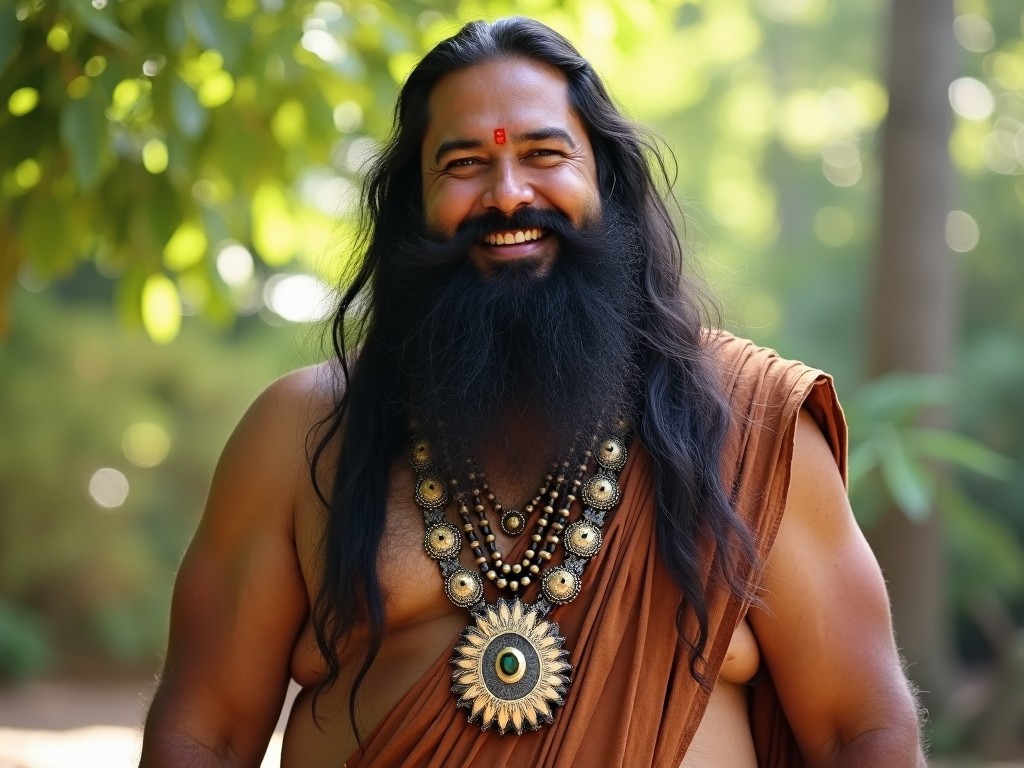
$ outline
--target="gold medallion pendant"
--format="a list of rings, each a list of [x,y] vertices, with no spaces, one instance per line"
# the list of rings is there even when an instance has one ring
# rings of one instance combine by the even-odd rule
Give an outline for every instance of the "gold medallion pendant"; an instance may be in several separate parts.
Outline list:
[[[466,475],[474,485],[468,493],[460,490],[457,472],[450,472],[447,483],[435,464],[433,451],[425,439],[414,435],[409,459],[417,475],[413,493],[424,519],[423,551],[439,565],[444,593],[452,604],[469,612],[471,623],[462,631],[451,661],[453,686],[457,706],[469,710],[468,721],[500,733],[535,731],[552,722],[559,708],[564,706],[573,670],[557,624],[546,619],[550,612],[573,601],[580,594],[585,568],[603,547],[602,525],[621,497],[617,476],[627,460],[628,423],[621,417],[612,424],[612,434],[598,446],[596,433],[590,442],[553,465],[533,499],[521,508],[506,508],[498,502],[479,467]],[[533,531],[522,552],[508,559],[499,549],[487,510],[499,515],[502,531],[516,537],[532,526]],[[521,595],[535,582],[541,594],[528,603]],[[477,572],[461,557],[464,542],[468,544]],[[509,595],[489,603],[485,588]],[[458,524],[445,515],[449,500],[453,501]],[[560,545],[564,551],[563,561],[550,564]],[[450,469],[452,462],[449,458],[440,465]]]
[[[517,596],[510,601],[499,599],[495,605],[485,604],[473,613],[474,622],[463,631],[453,656],[453,691],[457,697],[457,706],[469,709],[469,720],[480,724],[482,731],[495,726],[501,735],[513,730],[519,736],[526,730],[536,730],[553,720],[555,710],[564,704],[564,696],[571,682],[572,667],[566,660],[568,653],[559,634],[558,625],[543,618],[537,606],[525,604]]]

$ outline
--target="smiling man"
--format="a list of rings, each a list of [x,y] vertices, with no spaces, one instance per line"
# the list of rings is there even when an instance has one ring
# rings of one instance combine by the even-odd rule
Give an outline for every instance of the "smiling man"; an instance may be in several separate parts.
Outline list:
[[[289,766],[678,766],[710,768],[769,766],[922,766],[917,714],[894,644],[884,581],[849,508],[844,486],[846,428],[828,376],[702,324],[697,298],[681,280],[683,255],[653,173],[661,161],[639,131],[617,111],[592,68],[563,37],[529,19],[470,24],[425,56],[401,90],[393,135],[366,181],[365,253],[335,318],[336,359],[284,377],[256,400],[224,450],[204,517],[177,577],[166,667],[147,722],[143,766],[256,765],[264,752],[290,678],[301,686],[284,734],[283,763]]]

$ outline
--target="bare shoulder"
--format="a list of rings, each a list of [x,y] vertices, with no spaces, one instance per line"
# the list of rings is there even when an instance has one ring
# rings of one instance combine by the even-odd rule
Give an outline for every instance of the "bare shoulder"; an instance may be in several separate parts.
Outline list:
[[[333,393],[330,367],[322,364],[290,373],[270,385],[251,405],[229,439],[219,461],[201,521],[180,568],[173,595],[169,644],[161,684],[150,711],[144,744],[143,765],[178,764],[167,758],[169,745],[178,744],[241,757],[246,765],[261,754],[278,716],[289,677],[290,654],[310,608],[295,539],[295,509],[309,481],[307,448],[310,432],[330,412]]]
[[[796,429],[791,478],[785,511],[776,542],[767,560],[762,590],[763,605],[750,611],[751,622],[782,704],[801,749],[810,765],[829,765],[844,746],[870,733],[890,732],[910,750],[917,750],[917,710],[905,679],[894,640],[886,588],[879,566],[856,522],[834,454],[812,416],[801,411]]]

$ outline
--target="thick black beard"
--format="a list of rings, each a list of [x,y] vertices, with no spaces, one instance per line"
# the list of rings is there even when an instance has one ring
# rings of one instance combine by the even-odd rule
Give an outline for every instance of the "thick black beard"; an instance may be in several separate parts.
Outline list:
[[[389,323],[399,378],[404,384],[410,414],[435,445],[446,444],[450,457],[479,457],[484,442],[494,440],[502,418],[517,413],[539,418],[545,432],[537,441],[550,458],[564,456],[581,436],[590,436],[596,425],[620,412],[629,415],[639,381],[637,358],[641,296],[639,284],[641,254],[637,230],[621,212],[606,208],[598,223],[577,230],[558,212],[526,209],[507,217],[490,215],[467,222],[451,240],[443,241],[423,233],[411,237],[394,257],[392,283],[394,303],[389,309]],[[560,245],[550,269],[542,270],[531,260],[515,261],[484,274],[468,259],[468,250],[490,231],[543,227]]]

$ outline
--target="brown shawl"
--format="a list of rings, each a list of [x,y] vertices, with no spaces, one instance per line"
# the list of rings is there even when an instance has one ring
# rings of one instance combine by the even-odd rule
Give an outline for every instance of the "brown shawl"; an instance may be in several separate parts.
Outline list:
[[[559,625],[575,671],[566,702],[552,724],[532,733],[500,737],[467,722],[465,709],[457,709],[451,689],[451,648],[445,651],[388,714],[346,764],[348,768],[500,766],[678,766],[702,718],[710,694],[690,677],[687,648],[677,641],[675,618],[681,595],[658,557],[654,533],[654,467],[636,440],[621,476],[622,502],[606,524],[603,549],[587,569],[580,595],[569,605],[556,608],[549,617]],[[816,419],[845,473],[846,445],[845,423],[829,376],[725,333],[717,333],[709,343],[735,416],[722,471],[736,508],[751,527],[762,562],[767,557],[779,527],[787,495],[797,414],[803,405]],[[775,768],[803,765],[768,675],[762,673],[753,687],[751,718],[759,765]],[[703,671],[713,680],[718,674],[733,632],[747,608],[710,583],[710,550],[704,568],[710,612],[709,642]],[[527,590],[526,600],[537,599]]]

